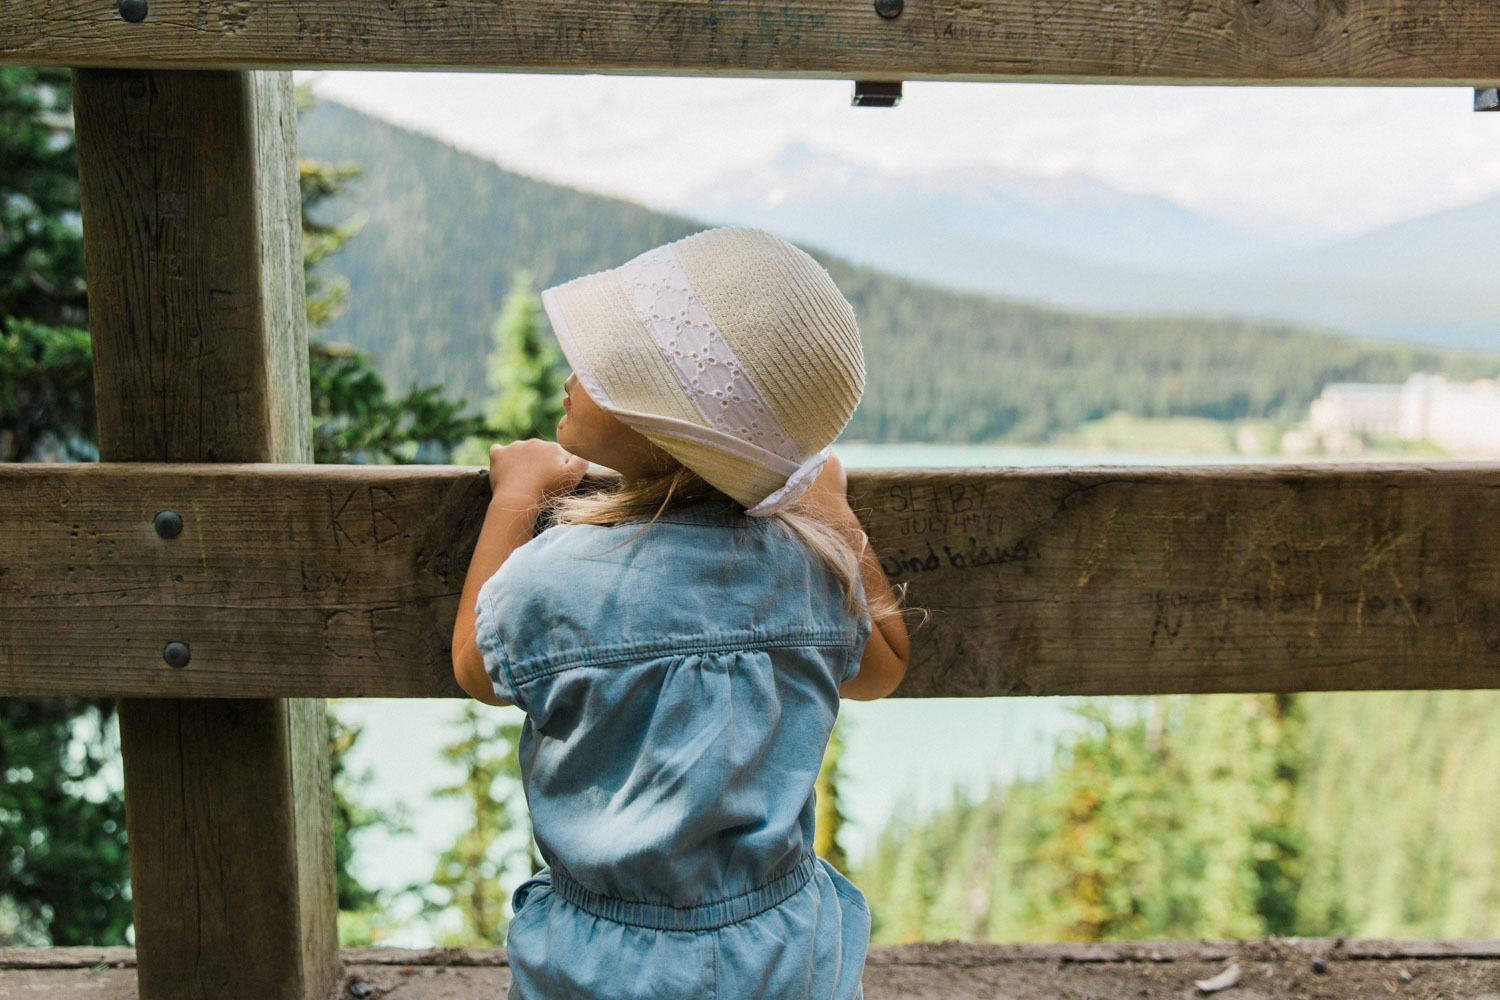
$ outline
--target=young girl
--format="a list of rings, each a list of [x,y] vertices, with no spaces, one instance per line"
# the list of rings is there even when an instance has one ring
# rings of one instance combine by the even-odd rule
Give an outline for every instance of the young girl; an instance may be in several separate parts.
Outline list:
[[[908,667],[908,640],[892,591],[846,500],[844,471],[826,449],[848,421],[863,389],[863,359],[852,311],[824,270],[803,252],[763,231],[733,228],[707,231],[543,293],[543,304],[572,367],[557,445],[533,440],[490,449],[491,500],[465,583],[452,649],[457,680],[475,699],[526,711],[519,756],[536,841],[549,868],[517,888],[507,942],[515,998],[858,998],[869,931],[869,914],[859,891],[813,851],[814,785],[841,697],[872,699],[892,692]],[[619,485],[603,493],[569,497],[590,461],[619,472]],[[532,537],[544,507],[556,525]]]

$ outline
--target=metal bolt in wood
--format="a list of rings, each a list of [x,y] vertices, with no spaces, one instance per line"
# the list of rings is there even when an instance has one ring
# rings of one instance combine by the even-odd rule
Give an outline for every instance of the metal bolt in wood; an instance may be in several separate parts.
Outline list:
[[[164,539],[172,539],[178,537],[183,529],[183,522],[181,516],[172,510],[164,510],[157,513],[152,521],[158,536]]]

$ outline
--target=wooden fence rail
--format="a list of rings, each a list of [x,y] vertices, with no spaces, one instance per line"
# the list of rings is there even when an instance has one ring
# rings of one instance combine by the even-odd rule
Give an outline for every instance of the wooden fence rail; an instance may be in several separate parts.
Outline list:
[[[897,79],[1022,80],[1058,82],[1493,85],[1500,80],[1500,6],[1488,0],[1361,0],[1132,0],[904,0],[896,17],[881,17],[870,0],[552,0],[540,3],[496,3],[485,0],[324,0],[315,4],[265,0],[30,0],[7,5],[0,21],[0,63],[172,69],[375,68]]]
[[[928,621],[914,633],[914,666],[898,696],[965,696],[1500,687],[1500,467],[1323,467],[854,472],[851,489],[874,545]],[[460,696],[448,660],[449,635],[468,558],[489,492],[483,471],[448,467],[123,464],[0,467],[0,508],[19,514],[20,529],[0,544],[0,694],[202,698]],[[181,534],[161,538],[154,521],[165,510],[181,517]],[[174,641],[190,659],[175,667],[163,655]]]

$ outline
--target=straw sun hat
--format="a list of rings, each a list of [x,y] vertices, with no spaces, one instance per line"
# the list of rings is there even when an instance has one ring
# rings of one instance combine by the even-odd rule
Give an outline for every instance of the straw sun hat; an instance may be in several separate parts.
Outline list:
[[[860,399],[864,378],[863,356],[853,312],[825,270],[803,251],[764,231],[735,227],[706,231],[646,253],[614,269],[582,277],[542,292],[542,301],[564,353],[591,397],[602,407],[757,515],[776,513],[801,495],[812,483]]]

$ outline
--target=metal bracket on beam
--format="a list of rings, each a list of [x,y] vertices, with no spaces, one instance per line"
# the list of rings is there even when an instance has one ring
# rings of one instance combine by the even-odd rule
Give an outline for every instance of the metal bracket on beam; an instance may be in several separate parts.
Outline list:
[[[1490,87],[1486,88],[1474,88],[1474,108],[1475,112],[1494,111],[1500,111],[1500,87]]]
[[[901,81],[855,81],[851,106],[860,107],[895,107],[901,101],[903,85]]]

